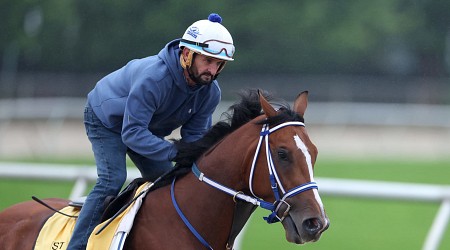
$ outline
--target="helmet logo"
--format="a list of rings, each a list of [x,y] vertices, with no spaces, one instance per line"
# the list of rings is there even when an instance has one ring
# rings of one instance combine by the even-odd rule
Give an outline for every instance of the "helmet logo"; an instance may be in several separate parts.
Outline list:
[[[200,35],[199,29],[196,27],[190,27],[186,33],[190,35],[194,38],[197,38],[198,35]]]

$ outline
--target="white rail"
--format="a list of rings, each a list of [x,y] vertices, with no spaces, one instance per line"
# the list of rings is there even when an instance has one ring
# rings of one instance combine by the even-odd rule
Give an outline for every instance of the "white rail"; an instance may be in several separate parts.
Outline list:
[[[358,197],[401,200],[410,200],[428,202],[440,202],[441,205],[422,248],[424,250],[437,250],[439,246],[448,225],[450,218],[450,185],[413,184],[376,181],[367,181],[344,179],[317,178],[321,194],[336,196]],[[36,179],[53,180],[59,180],[76,181],[69,197],[71,199],[84,195],[88,182],[94,182],[97,177],[95,168],[91,166],[84,167],[69,165],[31,164],[22,163],[0,163],[0,178]],[[130,169],[128,176],[128,182],[139,176],[139,171],[135,169]]]
[[[322,102],[314,102],[314,104],[309,106],[307,114],[308,124],[357,125],[400,126],[428,127],[450,128],[450,105],[410,104],[388,103]],[[86,100],[85,98],[34,98],[6,99],[0,100],[0,122],[6,122],[11,120],[38,119],[48,120],[50,122],[67,119],[82,119],[83,111]],[[221,113],[226,111],[232,105],[234,101],[230,101],[222,100],[213,116],[213,122],[220,120]]]

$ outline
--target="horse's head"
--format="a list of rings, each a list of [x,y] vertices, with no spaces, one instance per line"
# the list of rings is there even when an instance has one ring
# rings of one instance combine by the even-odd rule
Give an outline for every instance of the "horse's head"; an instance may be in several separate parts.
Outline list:
[[[177,142],[178,154],[176,159],[179,166],[192,167],[192,171],[199,180],[207,183],[211,186],[233,197],[233,201],[241,200],[255,206],[259,206],[272,212],[266,219],[270,223],[281,221],[286,231],[286,237],[288,241],[299,244],[318,240],[323,232],[328,228],[329,222],[318,193],[316,184],[313,175],[313,169],[318,151],[309,138],[305,128],[303,116],[307,106],[307,92],[301,93],[296,99],[292,110],[285,105],[276,111],[260,93],[254,90],[242,92],[242,100],[230,107],[233,115],[227,114],[230,122],[218,122],[201,140],[191,143]],[[254,210],[240,207],[240,219],[249,217]],[[236,209],[227,195],[221,197],[229,202],[227,208]],[[265,112],[261,116],[261,109]],[[223,202],[221,208],[225,207]],[[197,160],[197,164],[192,163]]]
[[[273,213],[267,218],[269,223],[279,221],[283,224],[286,232],[286,237],[289,242],[300,244],[318,240],[323,232],[328,228],[329,222],[317,189],[317,185],[314,179],[313,170],[318,152],[316,147],[309,138],[303,123],[303,118],[307,105],[307,92],[303,92],[295,99],[293,113],[292,119],[286,119],[287,115],[281,114],[287,110],[275,110],[261,94],[260,102],[266,118],[263,122],[260,141],[254,160],[249,181],[251,191],[255,196],[274,203]]]

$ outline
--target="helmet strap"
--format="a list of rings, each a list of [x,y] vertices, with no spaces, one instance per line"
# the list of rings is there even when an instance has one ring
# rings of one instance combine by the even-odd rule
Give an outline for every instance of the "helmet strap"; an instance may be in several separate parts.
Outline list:
[[[185,69],[191,79],[194,81],[195,77],[192,72],[191,69],[192,64],[195,58],[196,53],[192,50],[189,50],[188,54],[186,58],[185,58],[182,53],[180,56],[180,63],[183,69]]]
[[[180,62],[183,69],[187,69],[191,67],[193,60],[194,51],[193,50],[189,50],[188,54],[186,58],[185,58],[182,53],[180,56]]]

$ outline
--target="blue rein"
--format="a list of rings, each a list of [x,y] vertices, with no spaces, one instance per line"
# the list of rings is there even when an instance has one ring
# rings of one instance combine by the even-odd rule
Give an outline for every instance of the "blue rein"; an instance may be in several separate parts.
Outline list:
[[[178,214],[181,218],[185,224],[189,229],[195,236],[205,247],[209,249],[213,249],[206,241],[196,230],[188,220],[181,210],[176,201],[174,194],[174,186],[176,178],[174,178],[172,182],[171,189],[171,194],[172,202]]]

